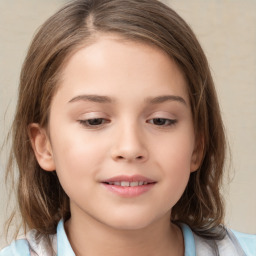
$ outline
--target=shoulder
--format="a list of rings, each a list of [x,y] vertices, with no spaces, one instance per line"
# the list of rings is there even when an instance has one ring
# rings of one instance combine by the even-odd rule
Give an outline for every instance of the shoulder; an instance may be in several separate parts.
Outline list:
[[[8,246],[0,251],[0,256],[55,256],[56,254],[55,246],[56,244],[56,235],[47,236],[42,236],[38,237],[35,230],[30,230],[32,231],[29,231],[24,239],[19,239],[14,241]]]
[[[243,233],[232,230],[231,231],[234,235],[237,240],[245,252],[248,256],[254,255],[255,256],[256,254],[256,235],[245,234]]]
[[[30,255],[30,251],[28,241],[25,239],[18,239],[20,240],[13,241],[11,244],[0,251],[0,256],[28,256]]]
[[[210,256],[212,254],[209,253],[215,251],[219,252],[219,255],[227,256],[231,255],[236,256],[255,256],[256,254],[256,236],[254,235],[245,234],[228,229],[227,230],[225,237],[221,240],[211,240],[205,239],[194,234],[196,246],[197,251],[199,255],[201,255],[200,253],[204,252],[204,255],[209,255],[207,254],[208,252]]]
[[[0,256],[56,256],[58,250],[58,255],[65,256],[75,256],[66,234],[64,226],[64,221],[60,220],[58,224],[56,234],[50,235],[38,235],[37,230],[30,230],[26,235],[25,239],[19,239],[13,242],[9,246],[5,248],[0,251]]]

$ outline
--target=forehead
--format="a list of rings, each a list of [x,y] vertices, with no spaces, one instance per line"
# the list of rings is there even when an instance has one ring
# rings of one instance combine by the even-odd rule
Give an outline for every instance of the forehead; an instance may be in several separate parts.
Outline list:
[[[126,90],[128,92],[133,89],[136,93],[146,93],[147,88],[151,90],[153,94],[157,94],[157,90],[161,87],[169,90],[172,89],[177,93],[182,94],[187,96],[186,82],[182,73],[172,58],[159,48],[142,42],[127,40],[116,35],[106,35],[100,36],[89,44],[82,45],[68,58],[62,71],[59,87],[58,91],[69,91],[69,94],[81,94],[83,90],[87,90],[91,93],[96,93],[100,92],[107,95],[109,92],[113,93]]]

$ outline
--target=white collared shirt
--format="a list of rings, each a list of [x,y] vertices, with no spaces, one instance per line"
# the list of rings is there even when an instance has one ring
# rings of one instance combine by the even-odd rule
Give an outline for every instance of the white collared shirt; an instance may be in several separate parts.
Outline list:
[[[228,232],[224,239],[219,241],[207,240],[198,236],[185,224],[180,224],[183,233],[185,249],[185,256],[214,256],[218,255],[223,256],[256,256],[256,235],[250,235],[228,230]],[[25,238],[16,240],[12,244],[0,251],[0,256],[76,256],[70,244],[65,231],[63,220],[61,220],[57,227],[57,234],[50,236],[50,245],[45,237],[40,237],[39,239],[35,239],[36,231],[34,230],[29,231]]]

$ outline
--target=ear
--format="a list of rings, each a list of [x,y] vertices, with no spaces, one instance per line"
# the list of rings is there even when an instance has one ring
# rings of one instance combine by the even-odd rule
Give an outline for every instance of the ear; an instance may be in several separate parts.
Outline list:
[[[54,160],[53,155],[52,147],[46,131],[44,128],[40,127],[40,125],[35,123],[33,123],[28,126],[28,132],[30,139],[31,144],[35,155],[39,165],[46,171],[53,171],[56,169]]]
[[[190,171],[193,172],[197,171],[200,167],[201,164],[203,160],[204,154],[204,139],[201,137],[200,137],[195,144],[196,144],[191,158],[191,162]]]

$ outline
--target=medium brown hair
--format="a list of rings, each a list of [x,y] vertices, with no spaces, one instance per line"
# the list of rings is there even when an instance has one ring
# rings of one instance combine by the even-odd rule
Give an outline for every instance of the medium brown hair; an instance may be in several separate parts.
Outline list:
[[[77,0],[69,3],[46,21],[35,36],[30,47],[21,72],[18,103],[12,129],[12,150],[10,156],[7,174],[11,174],[13,170],[13,162],[17,163],[19,172],[18,185],[18,202],[24,228],[35,229],[41,234],[55,234],[58,221],[62,218],[66,219],[70,217],[69,199],[61,187],[55,172],[47,172],[41,169],[37,162],[30,143],[28,132],[28,125],[32,123],[38,123],[43,127],[47,127],[52,97],[55,93],[64,63],[71,54],[77,49],[102,33],[115,33],[128,40],[137,41],[156,46],[168,54],[177,64],[187,80],[187,89],[189,94],[196,136],[198,143],[198,149],[203,151],[203,158],[200,168],[191,174],[188,184],[184,193],[172,210],[171,221],[187,223],[199,235],[210,238],[221,238],[223,234],[217,227],[223,223],[224,210],[220,192],[225,154],[225,136],[216,93],[207,60],[200,45],[191,29],[181,17],[174,11],[157,0]]]

